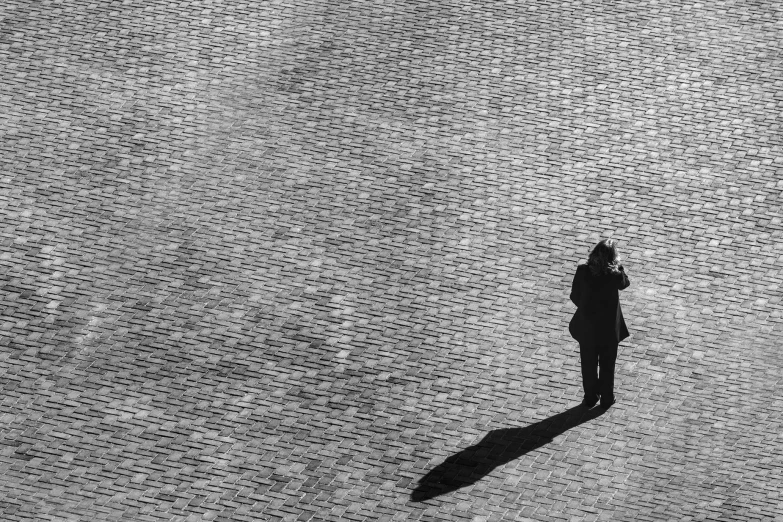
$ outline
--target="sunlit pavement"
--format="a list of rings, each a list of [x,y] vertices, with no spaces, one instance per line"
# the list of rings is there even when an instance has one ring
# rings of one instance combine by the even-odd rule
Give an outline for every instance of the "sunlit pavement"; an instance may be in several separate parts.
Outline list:
[[[0,521],[244,521],[783,520],[783,317],[783,133],[783,3],[762,1],[704,2],[340,1],[10,1],[0,7],[0,464]],[[620,297],[632,337],[619,347],[616,405],[607,411],[582,410],[578,350],[566,327],[574,308],[568,299],[572,275],[596,240],[616,237],[632,285]]]

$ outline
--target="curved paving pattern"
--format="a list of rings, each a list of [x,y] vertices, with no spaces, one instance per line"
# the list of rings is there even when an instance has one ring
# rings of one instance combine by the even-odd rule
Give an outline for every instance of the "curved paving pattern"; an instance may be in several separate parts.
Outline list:
[[[0,10],[0,206],[0,387],[0,519],[10,521],[495,520],[783,520],[782,336],[783,3],[759,1],[405,1],[9,1]],[[632,286],[621,295],[632,337],[620,347],[617,405],[605,413],[575,409],[581,397],[576,344],[567,335],[571,274],[594,242],[607,234],[619,239]]]

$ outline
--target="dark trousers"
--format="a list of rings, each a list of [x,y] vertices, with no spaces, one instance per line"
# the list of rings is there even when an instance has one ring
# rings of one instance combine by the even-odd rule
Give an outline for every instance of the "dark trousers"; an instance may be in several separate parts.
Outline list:
[[[609,404],[614,402],[614,375],[618,344],[602,345],[592,345],[580,344],[581,366],[585,400],[591,402],[597,400],[600,394],[601,404]]]

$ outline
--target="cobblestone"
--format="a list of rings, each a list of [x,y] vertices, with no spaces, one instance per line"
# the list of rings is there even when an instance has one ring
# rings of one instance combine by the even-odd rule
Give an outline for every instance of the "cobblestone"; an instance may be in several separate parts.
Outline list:
[[[783,461],[781,375],[783,220],[782,206],[783,3],[760,1],[376,1],[28,1],[7,0],[0,9],[0,347],[0,519],[7,521],[326,521],[783,520]],[[620,297],[632,337],[619,348],[616,405],[605,413],[582,413],[578,350],[566,327],[573,310],[568,298],[573,271],[599,237],[617,237],[632,284]]]

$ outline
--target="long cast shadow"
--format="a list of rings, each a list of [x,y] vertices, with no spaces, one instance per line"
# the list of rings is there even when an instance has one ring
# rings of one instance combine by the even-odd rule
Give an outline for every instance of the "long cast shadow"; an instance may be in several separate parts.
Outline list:
[[[522,428],[508,428],[491,431],[479,442],[448,458],[425,475],[411,495],[412,501],[421,502],[451,492],[476,482],[500,466],[518,458],[552,441],[555,437],[576,426],[600,416],[605,410],[601,408],[589,409],[580,405],[541,421]]]

